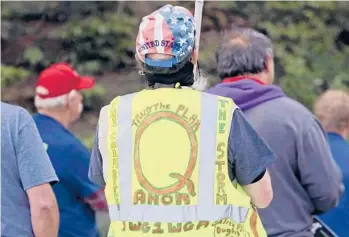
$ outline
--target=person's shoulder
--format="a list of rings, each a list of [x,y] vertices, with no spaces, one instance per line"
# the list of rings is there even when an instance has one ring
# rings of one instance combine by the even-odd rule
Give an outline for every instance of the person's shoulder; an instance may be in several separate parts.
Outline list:
[[[209,92],[211,91],[206,91],[202,92],[198,92],[201,93],[205,96],[209,98],[213,98],[217,100],[222,100],[232,104],[236,105],[232,98],[229,97],[224,95],[225,94],[221,95],[216,94]]]
[[[338,151],[338,153],[339,153],[347,158],[349,155],[349,142],[347,141],[340,135],[339,134],[330,132],[331,133],[327,133],[328,140],[332,149],[336,152]]]
[[[77,154],[86,154],[86,151],[88,154],[88,150],[87,147],[76,137],[74,136],[69,139],[69,143],[66,143],[65,145],[65,149],[68,153]]]
[[[108,115],[108,112],[111,106],[110,104],[103,106],[100,111],[99,115],[99,119],[101,119],[105,120]]]
[[[3,102],[1,102],[1,118],[3,122],[12,123],[12,124],[17,123],[18,123],[19,127],[20,128],[27,124],[31,122],[33,122],[31,117],[28,111],[25,109],[17,105],[14,105]]]
[[[55,139],[49,138],[47,142],[47,153],[48,153],[50,157],[52,162],[56,164],[56,162],[58,162],[63,165],[64,164],[78,163],[84,158],[89,158],[89,152],[88,150],[77,137],[73,136],[64,136],[64,138],[60,136],[60,139]]]
[[[120,100],[122,97],[123,99],[128,98],[135,94],[140,93],[138,92],[134,93],[132,93],[123,95],[115,96],[109,103],[105,105],[101,108],[100,113],[108,111],[110,107],[111,107],[121,101]]]
[[[100,113],[100,117],[103,114],[107,113],[112,106],[117,103],[120,102],[120,99],[126,99],[131,98],[135,95],[140,94],[142,92],[146,91],[148,90],[143,90],[141,91],[127,94],[114,97],[109,103],[109,104],[106,105],[101,108]]]
[[[110,104],[103,106],[100,111],[108,111],[110,107]]]
[[[310,110],[300,103],[293,99],[288,97],[280,97],[268,101],[261,104],[244,112],[246,116],[258,130],[262,130],[267,132],[268,129],[272,129],[280,134],[284,133],[291,134],[306,134],[309,129],[314,128],[318,129],[321,128],[318,120],[315,116]]]
[[[286,109],[291,109],[291,110],[300,112],[305,114],[306,115],[312,116],[312,114],[309,109],[304,106],[304,105],[294,99],[293,99],[289,97],[281,97],[280,99],[279,97],[279,102],[282,106],[286,106],[285,110]]]
[[[278,113],[274,113],[272,114],[277,114],[286,118],[293,120],[301,121],[314,120],[315,118],[314,114],[307,108],[304,105],[297,101],[291,98],[287,97],[281,97],[273,100],[271,100],[265,103],[265,107],[269,110],[273,110]]]
[[[10,116],[14,116],[23,114],[27,114],[29,115],[28,111],[21,107],[17,105],[14,105],[3,102],[1,102],[1,110],[2,114],[4,114]]]

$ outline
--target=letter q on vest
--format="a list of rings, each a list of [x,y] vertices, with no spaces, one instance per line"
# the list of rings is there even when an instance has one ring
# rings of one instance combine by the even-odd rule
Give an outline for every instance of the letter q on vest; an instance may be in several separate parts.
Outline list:
[[[132,184],[133,160],[134,148],[132,106],[137,106],[132,103],[135,96],[142,96],[142,92],[119,97],[107,107],[102,108],[99,124],[99,144],[104,164],[108,163],[108,167],[103,166],[104,173],[114,176],[116,170],[117,178],[104,176],[109,184],[108,199],[111,222],[125,221],[130,222],[150,222],[159,223],[163,222],[178,223],[205,221],[216,221],[224,219],[229,219],[238,224],[242,224],[247,221],[253,210],[247,196],[245,201],[232,202],[230,192],[234,187],[230,182],[226,168],[227,162],[220,164],[221,173],[215,162],[228,158],[226,152],[222,153],[222,149],[227,149],[227,144],[230,128],[230,123],[234,110],[238,107],[233,103],[220,103],[219,97],[190,90],[182,90],[181,93],[200,93],[200,106],[201,110],[200,121],[200,128],[198,132],[200,143],[198,150],[199,161],[197,165],[199,170],[205,170],[205,172],[199,172],[198,183],[195,184],[197,196],[197,203],[193,204],[189,202],[178,202],[182,205],[176,205],[178,195],[150,196],[145,192],[139,192],[137,198],[133,197]],[[162,103],[171,105],[163,109],[177,109],[176,103],[171,101],[175,95],[169,95],[158,97],[163,99]],[[215,199],[216,192],[227,193],[227,201],[217,204]],[[222,105],[228,109],[226,114],[222,115]],[[113,149],[117,149],[115,158],[111,153]],[[117,124],[118,129],[114,129],[111,123]],[[143,121],[136,121],[139,126]],[[219,123],[224,123],[224,130]],[[144,97],[141,101],[149,101]],[[238,198],[245,198],[241,194]],[[156,103],[152,100],[148,103]],[[218,133],[221,138],[217,139]]]

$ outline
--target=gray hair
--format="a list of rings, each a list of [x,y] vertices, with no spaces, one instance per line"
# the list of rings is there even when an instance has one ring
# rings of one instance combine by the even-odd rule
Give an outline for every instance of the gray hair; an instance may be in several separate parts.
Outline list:
[[[36,95],[34,99],[34,104],[37,109],[52,109],[64,107],[65,104],[66,106],[67,100],[67,94],[59,96],[56,97],[43,99]]]
[[[200,69],[198,69],[194,77],[194,83],[191,87],[192,89],[203,92],[209,88],[210,80],[209,76],[203,71]]]
[[[319,118],[325,129],[329,131],[333,130],[341,132],[347,127],[349,126],[349,96],[346,92],[339,90],[328,90],[319,97],[315,103],[314,107],[314,111],[315,115]]]
[[[67,103],[70,97],[74,96],[78,93],[77,92],[76,90],[73,90],[68,93],[69,94],[64,94],[59,96],[47,98],[42,98],[37,94],[35,95],[34,100],[34,104],[37,109],[56,109],[64,107]],[[38,87],[36,88],[36,92],[41,91],[39,90],[43,90]]]
[[[265,70],[267,59],[268,57],[273,55],[271,40],[265,35],[259,32],[249,28],[237,28],[227,33],[226,32],[221,43],[218,47],[216,51],[217,70],[218,74],[221,79],[247,74],[257,74]]]

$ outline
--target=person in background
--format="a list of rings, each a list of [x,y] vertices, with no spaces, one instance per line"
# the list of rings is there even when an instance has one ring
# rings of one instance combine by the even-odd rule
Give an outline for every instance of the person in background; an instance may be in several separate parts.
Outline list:
[[[29,113],[24,109],[20,107],[1,102],[1,236],[50,237],[57,237],[59,217],[58,208],[55,196],[50,185],[57,183],[58,179],[43,145],[39,134],[34,122]]]
[[[320,220],[321,220],[340,237],[344,237],[349,236],[349,145],[347,141],[349,137],[349,96],[346,92],[338,90],[328,90],[319,97],[315,103],[314,108],[315,115],[319,118],[328,134],[329,143],[334,159],[337,163],[342,171],[345,188],[344,194],[338,206],[325,214],[319,216]]]
[[[342,175],[334,161],[327,142],[325,133],[321,125],[312,113],[299,103],[286,96],[280,87],[272,85],[274,78],[274,64],[272,46],[270,39],[255,30],[247,28],[236,28],[225,35],[216,51],[217,71],[222,82],[209,89],[207,92],[233,99],[259,134],[277,155],[278,159],[270,166],[274,196],[273,200],[268,208],[260,210],[261,218],[269,237],[294,237],[298,236],[307,237],[313,236],[310,230],[312,225],[312,217],[313,213],[325,212],[336,206],[343,191],[341,187],[342,183]]]
[[[195,25],[192,13],[183,7],[167,5],[142,18],[136,43],[136,59],[146,79],[147,89],[135,93],[117,97],[108,105],[102,108],[96,133],[89,174],[92,181],[102,186],[106,186],[106,190],[111,220],[110,237],[127,236],[181,236],[186,237],[197,236],[208,237],[228,235],[234,231],[236,236],[254,236],[265,237],[266,235],[254,206],[266,208],[274,196],[267,167],[275,159],[275,155],[255,131],[231,99],[211,95],[191,89],[195,81],[193,70],[197,60],[197,52],[195,48]]]
[[[61,182],[53,187],[59,205],[60,217],[59,237],[93,237],[98,236],[95,214],[98,211],[107,211],[107,207],[104,194],[103,188],[91,182],[88,178],[88,172],[90,155],[86,147],[68,130],[71,124],[79,118],[83,109],[82,96],[79,90],[92,88],[95,82],[93,78],[80,76],[70,64],[62,63],[56,63],[43,70],[40,74],[36,86],[35,105],[38,111],[33,117],[46,148],[52,163]]]

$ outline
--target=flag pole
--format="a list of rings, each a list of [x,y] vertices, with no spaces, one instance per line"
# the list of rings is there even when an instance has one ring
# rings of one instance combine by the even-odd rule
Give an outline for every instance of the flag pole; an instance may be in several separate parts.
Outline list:
[[[196,27],[196,38],[195,40],[196,44],[195,44],[197,52],[198,54],[199,50],[200,39],[201,29],[202,18],[203,8],[204,0],[196,0],[195,3],[195,11],[194,16]],[[197,63],[194,68],[194,74],[195,74],[197,70]]]

